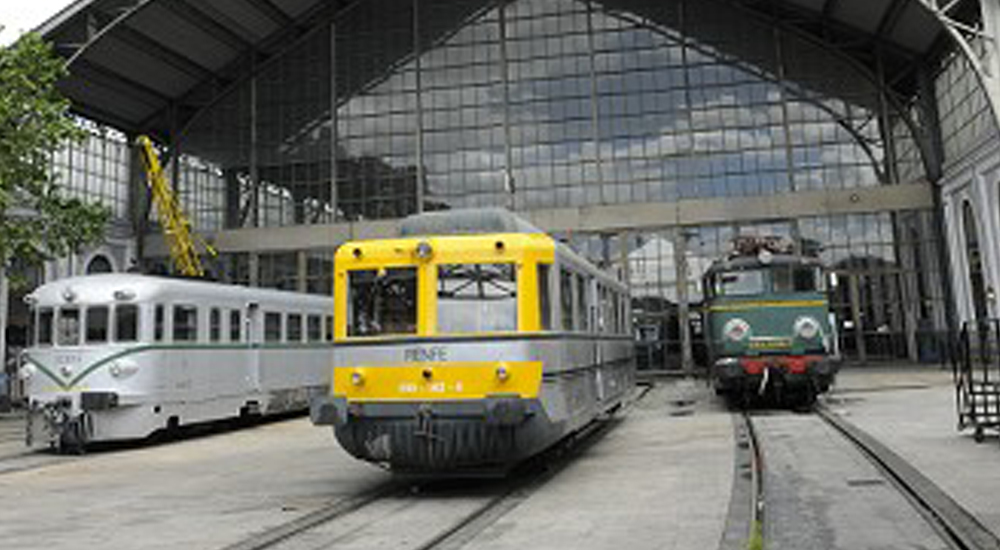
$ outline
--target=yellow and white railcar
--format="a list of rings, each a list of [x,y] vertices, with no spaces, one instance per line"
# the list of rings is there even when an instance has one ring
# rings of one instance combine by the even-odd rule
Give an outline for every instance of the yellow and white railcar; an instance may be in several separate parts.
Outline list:
[[[540,451],[618,406],[634,383],[634,372],[628,294],[625,286],[549,236],[505,210],[491,209],[424,214],[405,219],[401,238],[345,243],[335,257],[335,335],[333,381],[330,396],[314,403],[311,416],[317,425],[332,425],[338,442],[352,455],[402,471],[502,470]]]
[[[313,396],[327,393],[333,327],[332,298],[326,297],[205,282],[127,274],[108,274],[69,278],[42,285],[27,297],[34,315],[33,342],[23,355],[20,373],[25,382],[29,408],[27,435],[28,445],[81,446],[89,442],[142,438],[160,429],[250,414],[265,414],[305,408]]]

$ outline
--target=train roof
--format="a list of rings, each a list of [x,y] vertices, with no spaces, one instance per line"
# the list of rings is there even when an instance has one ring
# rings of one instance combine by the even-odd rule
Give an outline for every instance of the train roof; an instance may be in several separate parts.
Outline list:
[[[136,303],[161,299],[168,300],[185,299],[189,301],[200,302],[208,299],[277,302],[302,305],[316,305],[326,302],[332,303],[332,297],[269,289],[254,288],[213,282],[126,273],[111,273],[79,276],[56,280],[39,286],[25,298],[38,304],[91,303],[107,303],[115,301],[115,292],[126,292],[132,296],[127,299]]]
[[[400,236],[405,237],[424,235],[469,235],[499,233],[544,233],[543,231],[508,210],[501,208],[471,208],[429,212],[409,216],[402,221],[400,227]]]

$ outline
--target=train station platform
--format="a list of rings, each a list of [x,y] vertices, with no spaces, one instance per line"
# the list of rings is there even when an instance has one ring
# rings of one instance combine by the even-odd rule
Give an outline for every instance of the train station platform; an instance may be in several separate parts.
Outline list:
[[[995,432],[987,435],[983,443],[976,443],[970,431],[958,432],[954,385],[951,371],[935,366],[892,366],[888,367],[850,367],[841,371],[834,389],[824,400],[828,408],[878,440],[912,465],[976,518],[987,529],[1000,537],[1000,439]]]

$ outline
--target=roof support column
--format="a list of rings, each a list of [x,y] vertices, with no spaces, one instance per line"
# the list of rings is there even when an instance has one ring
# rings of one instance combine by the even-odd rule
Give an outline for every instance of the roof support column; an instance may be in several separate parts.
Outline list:
[[[330,29],[330,150],[330,191],[329,206],[332,212],[331,221],[335,223],[340,221],[338,205],[338,142],[339,138],[338,125],[338,111],[337,96],[338,92],[337,69],[337,22],[330,22]]]

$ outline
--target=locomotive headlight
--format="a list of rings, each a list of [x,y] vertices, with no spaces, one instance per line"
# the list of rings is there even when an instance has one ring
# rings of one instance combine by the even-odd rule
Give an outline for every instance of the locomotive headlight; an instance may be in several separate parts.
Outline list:
[[[19,370],[19,377],[24,381],[28,381],[37,373],[37,368],[34,364],[29,361],[24,364]]]
[[[426,241],[422,241],[417,244],[415,251],[417,257],[423,260],[430,259],[433,253],[433,249],[431,245]]]
[[[751,329],[750,325],[745,320],[738,318],[734,318],[725,323],[723,329],[723,333],[725,337],[734,342],[738,342],[744,340],[750,335]]]
[[[502,382],[508,380],[510,377],[510,372],[505,364],[502,364],[497,367],[496,372],[496,378]]]
[[[806,316],[802,316],[796,320],[793,326],[794,332],[800,337],[804,339],[813,339],[820,333],[820,327],[818,321],[812,317]]]
[[[111,376],[117,378],[122,375],[122,367],[117,363],[113,363],[109,368],[109,372]]]
[[[351,376],[351,381],[352,385],[356,386],[360,386],[364,384],[365,380],[363,373],[360,371],[354,371]]]

